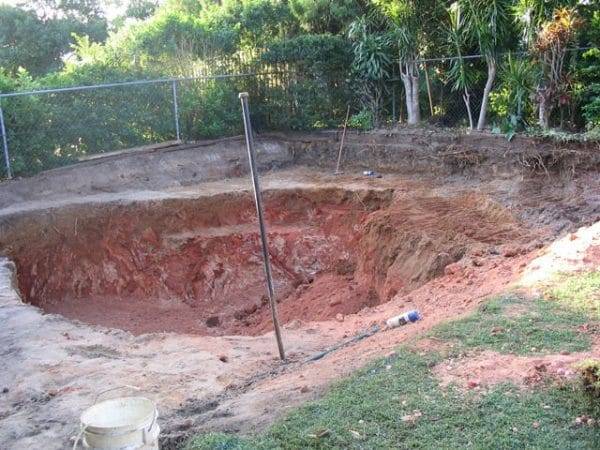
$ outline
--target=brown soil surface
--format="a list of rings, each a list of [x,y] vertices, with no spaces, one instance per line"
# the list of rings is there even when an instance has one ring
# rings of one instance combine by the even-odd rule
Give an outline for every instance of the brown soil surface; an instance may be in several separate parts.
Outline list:
[[[478,354],[468,355],[463,358],[440,364],[434,368],[433,372],[440,380],[442,386],[453,384],[461,388],[472,389],[491,386],[505,382],[511,382],[517,385],[526,386],[552,380],[565,380],[575,378],[576,372],[573,365],[587,358],[600,356],[600,347],[596,346],[591,352],[554,354],[539,356],[520,356],[508,354],[501,354],[491,351],[484,351]]]
[[[259,431],[292,407],[318,396],[334,381],[444,321],[469,313],[487,298],[524,279],[531,288],[554,273],[598,266],[593,247],[600,244],[600,223],[579,229],[576,240],[556,238],[596,220],[600,190],[598,177],[584,175],[568,183],[555,180],[524,180],[514,176],[487,180],[461,177],[439,179],[386,174],[379,180],[351,174],[336,176],[297,168],[264,176],[269,232],[288,362],[279,363],[271,331],[268,311],[262,304],[264,284],[252,199],[247,179],[235,179],[166,191],[134,191],[20,204],[0,211],[0,248],[18,264],[18,280],[24,299],[65,316],[50,314],[21,302],[11,285],[9,263],[0,260],[0,339],[4,349],[0,363],[0,386],[8,389],[0,403],[0,440],[12,448],[65,448],[78,429],[78,416],[102,389],[127,384],[139,386],[160,407],[163,448],[174,448],[192,433],[220,430],[248,433]],[[424,319],[409,326],[379,332],[369,338],[340,348],[315,361],[310,358],[397,314],[414,307],[420,310]],[[219,326],[209,327],[206,321],[219,314]],[[138,333],[167,330],[189,333]]]

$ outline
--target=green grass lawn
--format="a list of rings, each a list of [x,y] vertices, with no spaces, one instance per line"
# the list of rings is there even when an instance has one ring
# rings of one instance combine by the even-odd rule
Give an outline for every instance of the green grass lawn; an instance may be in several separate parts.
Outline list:
[[[578,327],[589,322],[590,318],[586,312],[577,308],[571,308],[562,303],[541,299],[525,300],[515,295],[507,295],[490,301],[484,304],[474,313],[466,318],[445,323],[435,328],[429,336],[453,343],[454,353],[475,349],[488,349],[503,353],[525,354],[556,353],[562,351],[574,352],[588,350],[591,343],[591,335],[578,331]]]
[[[465,391],[452,386],[443,389],[432,375],[432,367],[447,358],[467,352],[489,349],[502,353],[529,354],[590,350],[591,336],[577,329],[584,323],[590,323],[590,311],[568,302],[568,290],[560,301],[526,300],[512,294],[488,302],[469,317],[444,324],[433,330],[428,336],[452,344],[449,351],[423,351],[410,344],[400,347],[393,357],[379,360],[332,387],[324,397],[299,408],[258,436],[243,437],[223,434],[198,435],[188,443],[187,449],[368,449],[409,448],[448,449],[465,448],[600,449],[600,426],[574,426],[574,418],[586,414],[600,419],[600,401],[592,400],[577,383],[548,384],[525,390],[507,383],[479,391]]]

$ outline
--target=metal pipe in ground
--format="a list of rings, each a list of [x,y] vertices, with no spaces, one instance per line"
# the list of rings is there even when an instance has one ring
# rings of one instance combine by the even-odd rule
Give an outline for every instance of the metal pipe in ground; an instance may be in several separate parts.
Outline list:
[[[178,104],[177,85],[177,81],[173,79],[172,85],[173,107],[174,120],[176,136],[177,141],[180,141],[180,130],[179,119]]]
[[[246,143],[252,180],[253,182],[254,194],[260,231],[262,246],[263,259],[267,283],[267,288],[272,317],[279,353],[281,360],[285,360],[285,355],[277,312],[268,248],[268,244],[263,211],[261,193],[259,183],[252,130],[249,112],[248,93],[240,93],[239,97],[241,101]]]

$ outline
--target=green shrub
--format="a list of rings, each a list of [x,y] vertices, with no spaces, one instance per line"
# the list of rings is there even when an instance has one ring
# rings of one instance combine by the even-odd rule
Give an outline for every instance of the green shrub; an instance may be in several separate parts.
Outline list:
[[[534,91],[535,73],[535,68],[531,61],[524,59],[515,59],[509,54],[508,58],[501,68],[500,77],[500,85],[498,89],[491,93],[490,98],[491,110],[499,120],[499,128],[504,132],[509,134],[524,128],[528,122],[533,113],[533,106],[531,100],[532,95]]]
[[[585,52],[582,57],[581,67],[578,71],[578,76],[581,85],[580,100],[582,107],[582,114],[585,120],[587,129],[591,129],[596,127],[600,127],[600,49],[596,48]]]
[[[349,118],[348,125],[350,128],[354,128],[359,130],[366,131],[373,129],[373,115],[371,111],[367,109],[363,109],[358,113],[353,115]]]

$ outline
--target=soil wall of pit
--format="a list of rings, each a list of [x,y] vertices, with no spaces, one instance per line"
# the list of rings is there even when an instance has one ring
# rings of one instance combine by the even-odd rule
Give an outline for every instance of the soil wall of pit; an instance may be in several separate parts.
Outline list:
[[[576,172],[600,170],[600,142],[560,143],[549,139],[517,137],[509,141],[502,136],[483,133],[461,133],[408,128],[394,131],[377,131],[369,133],[349,132],[346,138],[341,168],[348,170],[363,169],[386,171],[448,175],[457,173],[478,174],[483,176],[540,175],[557,174],[571,176]],[[123,152],[48,171],[27,179],[0,182],[0,207],[49,198],[131,190],[159,190],[239,176],[248,172],[247,157],[243,137],[225,139],[159,147],[133,152]],[[311,166],[334,170],[339,147],[339,131],[314,133],[295,133],[259,135],[256,140],[260,171],[295,165]]]
[[[128,330],[136,334],[167,331],[201,334],[259,334],[271,329],[253,198],[249,191],[194,198],[78,206],[19,215],[2,224],[0,246],[16,264],[19,289],[25,300],[50,312],[91,323]],[[397,193],[390,189],[349,189],[327,188],[269,190],[265,196],[271,258],[282,320],[322,320],[355,312],[387,301],[399,293],[406,293],[443,273],[446,267],[469,253],[482,255],[506,244],[525,242],[530,238],[508,210],[484,196],[471,192],[448,197],[423,193]]]
[[[579,171],[600,171],[600,142],[560,142],[550,139],[518,136],[509,141],[504,136],[474,131],[469,133],[409,128],[396,130],[380,130],[367,133],[349,132],[346,137],[342,161],[342,167],[411,173],[436,173],[442,175],[461,173],[500,176],[509,174],[530,175],[544,175],[555,174],[568,177]],[[338,149],[339,133],[331,134],[322,133],[305,136],[295,135],[290,137],[292,157],[295,164],[315,165],[321,167],[335,167]]]

